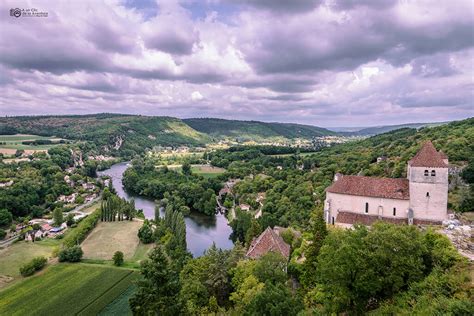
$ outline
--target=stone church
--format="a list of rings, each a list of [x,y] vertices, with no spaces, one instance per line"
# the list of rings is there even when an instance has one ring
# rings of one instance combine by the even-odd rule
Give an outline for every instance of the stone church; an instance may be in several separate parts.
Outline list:
[[[369,225],[378,220],[401,224],[438,224],[448,218],[447,206],[448,196],[448,158],[442,151],[438,152],[429,140],[408,163],[407,178],[383,178],[360,176],[351,176],[336,174],[333,184],[326,189],[326,198],[324,208],[325,219],[327,223],[335,225],[349,227],[356,223]]]

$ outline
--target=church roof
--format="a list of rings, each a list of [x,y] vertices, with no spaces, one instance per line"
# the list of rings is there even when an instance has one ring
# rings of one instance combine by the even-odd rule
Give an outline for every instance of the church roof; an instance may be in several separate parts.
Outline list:
[[[348,176],[344,175],[327,188],[326,192],[372,197],[408,200],[409,198],[409,180],[402,178],[392,179],[394,178],[383,178],[360,176]]]
[[[274,230],[267,226],[267,229],[259,236],[253,240],[248,250],[246,255],[247,257],[255,259],[260,257],[271,251],[279,253],[286,258],[289,258],[290,246],[284,242],[284,241]]]
[[[424,167],[443,168],[447,168],[447,166],[443,159],[447,159],[447,156],[443,153],[436,150],[431,141],[426,141],[416,155],[408,162],[411,167]]]

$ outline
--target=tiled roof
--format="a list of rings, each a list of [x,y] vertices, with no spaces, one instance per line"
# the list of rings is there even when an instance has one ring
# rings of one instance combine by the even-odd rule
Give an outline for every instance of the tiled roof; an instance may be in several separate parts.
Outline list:
[[[290,246],[284,242],[282,238],[272,229],[269,226],[262,234],[253,240],[246,254],[247,257],[251,258],[256,259],[262,256],[271,251],[279,253],[286,258],[289,258]]]
[[[350,212],[340,211],[337,215],[336,219],[336,223],[349,224],[353,225],[354,224],[360,224],[370,226],[375,222],[379,220],[380,221],[388,222],[394,224],[408,224],[408,218],[403,218],[383,217],[375,215],[370,215]],[[441,224],[441,221],[431,220],[427,220],[414,218],[413,223],[415,225],[437,225]]]
[[[327,192],[352,195],[384,198],[409,200],[409,180],[400,178],[395,179],[391,178],[383,178],[360,176],[348,176],[344,175],[339,177],[339,179],[326,189]]]
[[[350,224],[354,224],[371,225],[378,220],[380,220],[395,224],[407,224],[409,220],[401,218],[397,218],[383,217],[375,215],[370,215],[350,212],[340,211],[337,215],[336,219],[336,223]]]
[[[422,167],[445,168],[449,167],[443,161],[443,157],[446,156],[445,160],[448,157],[444,154],[439,153],[430,141],[426,141],[416,155],[409,161],[409,165],[413,167]]]

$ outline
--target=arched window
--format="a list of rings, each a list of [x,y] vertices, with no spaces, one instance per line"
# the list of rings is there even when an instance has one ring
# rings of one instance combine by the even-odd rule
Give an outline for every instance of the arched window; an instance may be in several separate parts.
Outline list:
[[[424,171],[424,176],[429,176],[429,171],[427,170]]]
[[[365,213],[368,213],[369,208],[369,204],[367,202],[365,205]]]
[[[393,211],[393,216],[396,216],[396,209],[394,206]]]
[[[431,176],[436,176],[436,171],[434,170],[431,171]]]
[[[426,194],[426,197],[430,197],[430,193],[428,191]]]

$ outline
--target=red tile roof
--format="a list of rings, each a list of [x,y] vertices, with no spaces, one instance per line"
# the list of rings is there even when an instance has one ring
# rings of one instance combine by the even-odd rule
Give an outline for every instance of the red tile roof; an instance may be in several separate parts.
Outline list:
[[[337,215],[336,219],[336,223],[349,224],[353,225],[354,224],[360,224],[369,226],[373,224],[373,223],[377,221],[381,221],[388,222],[394,224],[408,224],[408,218],[403,218],[383,217],[375,215],[370,215],[350,212],[340,211]],[[440,225],[442,221],[431,220],[427,220],[414,218],[413,223],[415,225]]]
[[[326,189],[326,192],[363,196],[396,199],[409,200],[409,180],[401,178],[394,179],[392,178],[383,178],[360,176],[350,176],[344,175]]]
[[[416,155],[409,161],[409,165],[413,167],[423,167],[444,168],[449,167],[444,163],[443,158],[447,160],[447,156],[443,153],[439,153],[430,141],[426,141]]]
[[[379,220],[395,224],[407,224],[409,220],[401,218],[397,218],[383,217],[375,215],[371,215],[341,211],[337,215],[336,219],[336,223],[350,224],[354,224],[371,225],[375,222]]]
[[[267,229],[259,236],[253,240],[247,252],[246,256],[250,258],[256,259],[262,256],[271,251],[279,253],[286,258],[289,258],[290,250],[290,246],[284,242],[284,241],[274,230],[267,226]]]

